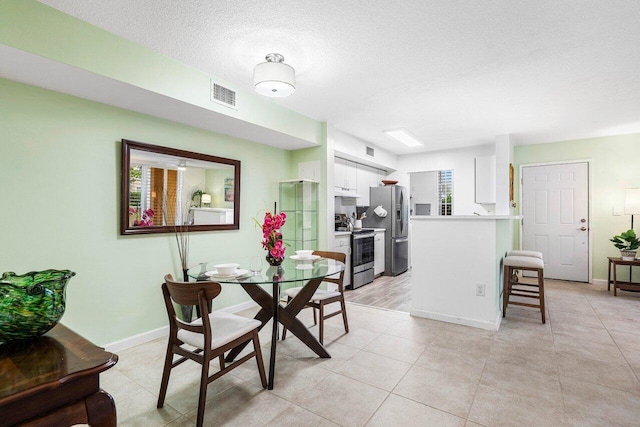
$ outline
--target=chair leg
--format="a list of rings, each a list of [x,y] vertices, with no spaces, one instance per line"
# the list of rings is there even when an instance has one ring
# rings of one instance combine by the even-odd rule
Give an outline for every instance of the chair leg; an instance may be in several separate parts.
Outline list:
[[[259,339],[258,332],[259,331],[255,330],[253,336],[253,343],[255,352],[255,356],[260,377],[263,388],[267,388],[267,381],[266,377],[261,349]]]
[[[506,315],[506,311],[508,302],[509,287],[509,284],[511,272],[510,267],[506,266],[504,266],[503,276],[503,319]]]
[[[224,370],[226,365],[225,366],[224,354],[221,354],[219,357],[220,371]]]
[[[316,325],[318,323],[316,315],[316,309],[314,306],[313,311],[314,325]]]
[[[321,345],[323,345],[324,324],[324,305],[323,301],[320,301],[319,308],[319,340]],[[315,314],[315,307],[314,310],[314,316]]]
[[[285,340],[286,336],[286,332],[287,330],[285,326],[283,325],[282,340]],[[291,297],[288,296],[287,299],[287,304],[291,301]]]
[[[544,270],[540,269],[537,271],[538,277],[538,285],[539,291],[540,305],[542,321],[543,325],[545,322],[546,324],[545,302],[544,289],[544,284],[543,271]]]
[[[173,357],[173,353],[172,349],[173,345],[170,339],[168,344],[167,349],[161,384],[157,405],[157,408],[162,408],[164,403],[165,398],[168,385]]]
[[[209,356],[210,350],[205,350],[204,355],[204,361],[202,367],[200,386],[198,406],[197,415],[197,421],[196,423],[197,427],[202,427],[203,423],[205,406],[206,400],[206,395],[208,382],[209,362]]]
[[[348,324],[346,309],[346,305],[343,294],[340,301],[342,313],[343,321],[346,333],[349,333],[349,329]]]

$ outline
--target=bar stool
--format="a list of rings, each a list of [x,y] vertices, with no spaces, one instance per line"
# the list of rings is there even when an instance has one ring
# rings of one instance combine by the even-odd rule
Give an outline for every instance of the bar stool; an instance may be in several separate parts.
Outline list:
[[[542,253],[537,251],[523,250],[512,250],[508,252],[507,256],[524,256],[533,257],[541,259],[543,259],[543,255]]]
[[[543,271],[544,267],[544,263],[541,257],[533,256],[506,256],[504,260],[503,312],[503,317],[506,317],[506,309],[508,304],[539,308],[541,311],[542,323],[546,323],[545,314],[544,287]],[[513,277],[515,270],[525,270],[537,272],[537,284],[529,284],[516,281]],[[538,304],[529,303],[509,300],[510,296],[515,296],[527,298],[538,299]]]

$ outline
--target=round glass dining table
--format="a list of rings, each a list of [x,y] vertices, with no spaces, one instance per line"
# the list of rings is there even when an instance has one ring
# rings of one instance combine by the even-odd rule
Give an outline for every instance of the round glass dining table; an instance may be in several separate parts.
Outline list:
[[[344,263],[328,258],[319,257],[307,260],[295,260],[287,257],[280,266],[269,266],[263,258],[261,266],[255,267],[251,257],[213,261],[200,264],[189,269],[187,273],[189,277],[198,281],[212,281],[228,285],[239,285],[261,308],[254,318],[261,322],[260,330],[270,319],[274,319],[273,324],[269,370],[268,389],[273,389],[275,370],[276,346],[279,333],[279,322],[320,357],[325,358],[331,357],[327,351],[296,316],[310,300],[324,278],[341,274],[345,268]],[[299,293],[285,305],[280,304],[280,290],[295,286],[303,287]],[[215,266],[228,263],[238,264],[236,271],[230,275],[219,275]],[[248,343],[232,349],[226,357],[227,362],[233,361]]]

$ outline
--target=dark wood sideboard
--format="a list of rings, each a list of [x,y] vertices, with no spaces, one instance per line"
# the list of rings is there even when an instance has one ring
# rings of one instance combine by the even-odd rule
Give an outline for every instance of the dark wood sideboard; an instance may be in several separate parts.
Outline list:
[[[45,425],[66,426],[77,424],[89,424],[93,426],[116,426],[116,408],[112,397],[99,387],[99,375],[117,363],[118,356],[92,344],[60,323],[45,335],[31,340],[9,342],[0,345],[0,426],[41,426]]]

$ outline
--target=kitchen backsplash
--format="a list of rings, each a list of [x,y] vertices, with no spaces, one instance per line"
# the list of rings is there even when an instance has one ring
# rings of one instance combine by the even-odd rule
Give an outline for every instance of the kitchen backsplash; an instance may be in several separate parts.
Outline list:
[[[350,219],[356,212],[356,198],[349,198],[335,197],[335,214],[345,214]]]

